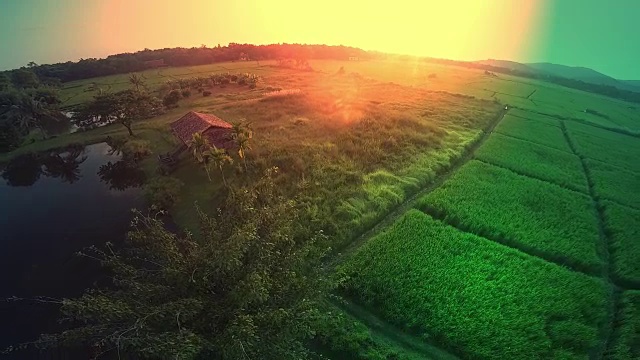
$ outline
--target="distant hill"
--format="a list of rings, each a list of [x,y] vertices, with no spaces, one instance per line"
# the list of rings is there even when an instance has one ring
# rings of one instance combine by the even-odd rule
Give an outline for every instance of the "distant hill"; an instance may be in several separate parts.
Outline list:
[[[506,68],[517,71],[531,74],[555,76],[582,81],[593,84],[613,86],[617,88],[636,92],[640,92],[640,80],[619,80],[589,68],[583,67],[575,67],[550,63],[521,63],[504,60],[489,59],[475,62],[481,64]]]

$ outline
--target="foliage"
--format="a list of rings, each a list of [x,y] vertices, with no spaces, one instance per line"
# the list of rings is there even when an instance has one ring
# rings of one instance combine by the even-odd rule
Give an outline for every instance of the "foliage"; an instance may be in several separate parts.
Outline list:
[[[18,89],[37,88],[40,84],[39,78],[34,72],[29,69],[23,68],[11,71],[11,81],[14,87]]]
[[[625,282],[637,285],[640,284],[640,241],[640,210],[633,209],[608,201],[602,201],[604,208],[604,218],[607,234],[610,240],[610,245],[614,276]]]
[[[518,173],[551,182],[563,187],[589,194],[588,185],[580,159],[575,155],[548,147],[509,137],[496,133],[491,136],[476,153],[476,158],[486,162],[513,170]]]
[[[211,95],[212,93],[209,91],[202,91],[203,98],[204,97],[206,97]]]
[[[295,229],[299,221],[294,210],[295,203],[280,196],[272,178],[276,170],[271,170],[251,188],[234,189],[222,209],[213,217],[200,212],[201,236],[178,236],[165,230],[163,223],[152,215],[136,214],[128,238],[128,247],[116,253],[109,244],[105,250],[96,249],[87,255],[98,259],[113,273],[113,286],[88,291],[80,298],[63,300],[62,313],[69,328],[61,333],[42,337],[41,346],[52,346],[82,343],[102,350],[150,358],[194,359],[199,358],[238,359],[243,357],[266,359],[299,359],[307,353],[303,343],[312,336],[311,327],[317,317],[316,299],[326,287],[318,271],[322,254],[317,252],[315,242],[327,240],[321,233],[305,239],[295,237]]]
[[[144,88],[144,81],[142,76],[138,74],[134,73],[129,76],[129,82],[134,86],[137,91],[140,91],[140,87],[143,86]]]
[[[250,141],[253,137],[253,131],[251,128],[249,123],[237,123],[232,126],[231,135],[235,142],[238,149],[238,157],[242,160],[244,165],[245,171],[247,171],[246,158],[246,151],[251,149]]]
[[[225,177],[224,173],[224,169],[225,165],[233,163],[233,159],[228,155],[224,149],[219,149],[213,146],[204,153],[205,158],[204,163],[205,168],[211,165],[216,167],[219,169],[224,185],[228,187],[229,185]],[[209,174],[208,170],[206,174]]]
[[[556,119],[555,123],[558,126],[550,125],[554,122],[541,121],[537,119],[534,120],[512,115],[510,111],[495,129],[496,132],[524,140],[551,147],[562,151],[571,152],[571,151]]]
[[[122,191],[131,188],[136,188],[142,186],[147,178],[145,172],[141,169],[136,164],[126,160],[120,160],[115,162],[110,161],[105,164],[100,166],[97,173],[101,181],[109,185],[109,188]]]
[[[585,358],[598,342],[598,330],[605,321],[605,287],[601,280],[574,272],[445,225],[416,210],[410,210],[391,227],[362,246],[340,269],[343,291],[361,301],[368,307],[377,308],[386,319],[426,338],[443,345],[464,358],[498,358],[502,359],[539,358]],[[567,336],[566,330],[571,328],[571,336]]]
[[[584,271],[592,273],[598,272],[602,265],[596,249],[599,241],[597,224],[592,199],[588,196],[538,180],[518,175],[508,170],[477,161],[472,159],[444,184],[421,199],[418,206],[429,213],[467,231],[494,240],[559,263],[569,264]]]
[[[134,121],[150,118],[163,113],[162,102],[157,98],[144,91],[126,90],[115,93],[107,93],[97,94],[92,101],[80,107],[76,112],[74,116],[74,120],[78,126],[82,127],[93,126],[98,126],[115,122],[122,124],[128,131],[130,136],[134,135],[131,127]]]
[[[191,95],[191,91],[189,90],[183,90],[181,93],[184,98],[190,97]]]
[[[182,96],[181,95],[180,91],[176,89],[170,91],[165,95],[163,99],[163,103],[165,107],[169,108],[177,106],[178,103]]]
[[[164,176],[154,178],[145,184],[143,190],[148,203],[156,206],[161,209],[167,210],[171,208],[179,198],[181,189],[185,183],[173,177]]]
[[[614,335],[613,351],[608,358],[614,360],[630,360],[640,358],[640,291],[636,290],[630,290],[622,292],[621,306],[618,310],[617,318],[620,320],[620,326],[615,330]]]

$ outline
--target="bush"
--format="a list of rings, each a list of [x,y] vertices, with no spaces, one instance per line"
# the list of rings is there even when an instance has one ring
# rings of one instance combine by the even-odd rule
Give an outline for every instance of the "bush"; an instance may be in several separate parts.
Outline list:
[[[202,93],[203,97],[206,97],[211,95],[212,93],[209,91],[203,91]]]
[[[150,142],[146,140],[129,140],[122,146],[121,150],[123,159],[127,160],[131,160],[137,162],[148,156],[152,154],[150,146]]]
[[[235,75],[231,75],[230,77],[230,81],[233,82],[237,82],[238,80],[238,76],[234,74]]]
[[[180,191],[184,183],[181,181],[173,177],[157,177],[147,183],[144,187],[143,192],[145,197],[150,205],[154,205],[162,209],[166,210],[172,207],[179,198]]]
[[[177,106],[177,104],[181,98],[181,94],[179,90],[171,90],[163,99],[163,103],[165,107],[169,108]]]
[[[191,91],[189,90],[183,90],[181,93],[184,98],[190,97],[191,95]]]
[[[251,83],[249,86],[249,89],[254,89],[256,88],[256,84],[255,83]]]

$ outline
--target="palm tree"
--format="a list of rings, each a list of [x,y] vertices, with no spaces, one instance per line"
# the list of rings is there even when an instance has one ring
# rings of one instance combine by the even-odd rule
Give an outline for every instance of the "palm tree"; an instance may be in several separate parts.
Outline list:
[[[251,148],[249,141],[252,139],[253,133],[250,127],[249,128],[250,123],[245,124],[239,123],[233,124],[232,131],[231,130],[232,137],[235,141],[238,148],[238,154],[239,158],[243,161],[245,172],[247,171],[246,158],[246,150],[250,150]]]
[[[133,85],[135,86],[137,91],[140,91],[140,86],[144,86],[144,81],[142,77],[139,74],[133,73],[129,76],[129,82]]]
[[[205,154],[207,161],[207,165],[206,166],[210,163],[214,165],[219,168],[222,178],[224,185],[228,187],[224,173],[224,167],[227,163],[232,165],[233,159],[227,154],[225,150],[219,149],[214,146],[208,150]]]
[[[207,174],[209,181],[211,181],[211,179],[208,164],[208,158],[207,153],[211,147],[208,142],[207,138],[203,137],[201,133],[193,133],[192,140],[189,147],[193,156],[198,163],[202,164]]]

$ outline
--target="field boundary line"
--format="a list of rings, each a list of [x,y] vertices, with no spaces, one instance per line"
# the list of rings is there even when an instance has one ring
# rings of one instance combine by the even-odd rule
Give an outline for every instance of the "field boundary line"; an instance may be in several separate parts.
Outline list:
[[[448,219],[447,216],[432,208],[420,208],[419,210],[437,220],[462,232],[476,236],[490,242],[498,244],[554,265],[567,269],[567,270],[587,276],[600,279],[601,277],[601,269],[592,268],[588,265],[578,263],[573,260],[554,256],[552,253],[536,249],[532,247],[522,244],[511,238],[499,238],[480,233],[472,230],[463,225],[457,224]]]
[[[532,175],[527,174],[511,168],[507,166],[496,164],[490,161],[481,159],[477,157],[473,158],[477,161],[493,166],[504,169],[513,173],[520,176],[544,182],[561,188],[565,190],[575,192],[583,195],[590,196],[588,190],[585,192],[572,188],[556,183],[550,180],[545,179]]]
[[[611,241],[607,236],[605,223],[604,210],[595,191],[593,179],[584,157],[580,153],[577,149],[567,129],[564,121],[561,121],[561,127],[566,140],[575,155],[579,157],[585,175],[587,179],[590,195],[594,208],[594,212],[598,226],[600,242],[600,256],[605,264],[602,268],[602,277],[608,284],[608,301],[609,305],[607,310],[608,322],[604,327],[600,329],[600,344],[592,350],[592,356],[596,356],[601,359],[605,357],[611,346],[611,341],[616,329],[615,317],[618,310],[616,300],[617,287],[612,276],[613,270],[613,266],[611,258]]]
[[[547,145],[543,144],[530,140],[526,139],[516,136],[504,133],[499,130],[495,130],[494,132],[503,136],[522,141],[535,145],[542,146],[546,148],[554,150],[563,152],[568,154],[575,155],[570,151],[563,150]]]
[[[444,349],[433,345],[427,341],[402,329],[401,327],[391,324],[363,306],[341,295],[339,299],[330,299],[329,303],[343,311],[346,315],[357,319],[369,329],[373,333],[408,350],[418,353],[428,359],[449,360],[460,360],[458,356]]]

